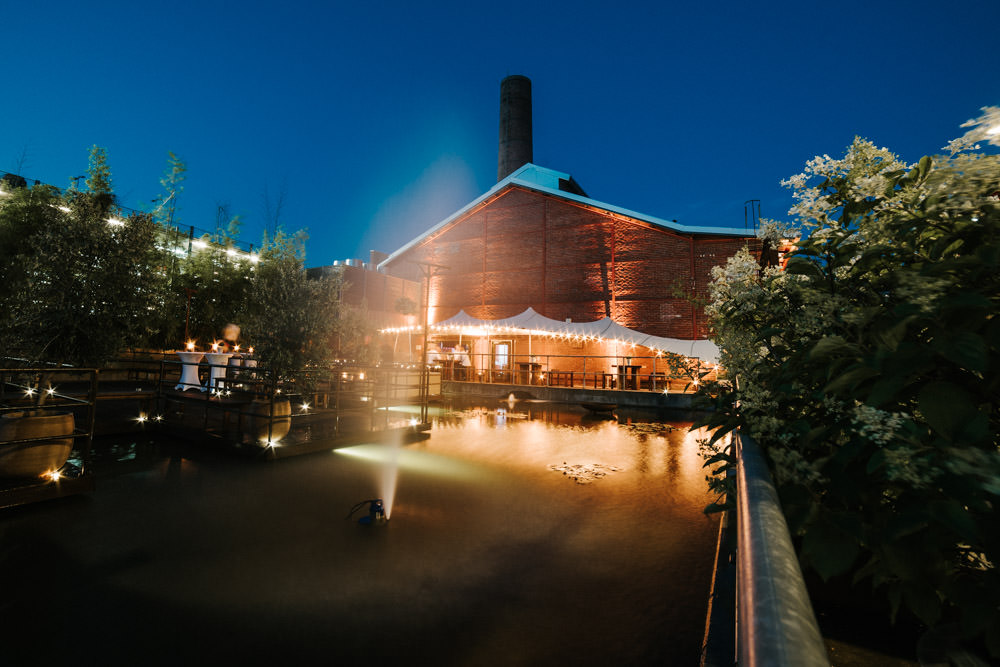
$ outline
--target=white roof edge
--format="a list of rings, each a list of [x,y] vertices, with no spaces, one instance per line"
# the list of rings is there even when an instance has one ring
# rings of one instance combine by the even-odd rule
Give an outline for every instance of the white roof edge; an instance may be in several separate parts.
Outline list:
[[[392,253],[376,266],[378,270],[421,242],[426,237],[443,228],[504,188],[509,185],[518,185],[523,187],[654,224],[674,231],[698,234],[753,237],[753,233],[745,229],[720,227],[690,226],[645,214],[558,189],[558,179],[571,180],[571,175],[551,169],[527,163],[493,186],[488,191]],[[556,187],[544,185],[537,181],[524,178],[529,174],[545,176],[545,180],[554,183]]]

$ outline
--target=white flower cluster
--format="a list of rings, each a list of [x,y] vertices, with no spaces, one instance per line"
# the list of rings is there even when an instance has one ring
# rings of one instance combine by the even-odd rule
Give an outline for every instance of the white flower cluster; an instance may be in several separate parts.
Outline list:
[[[979,142],[985,142],[992,145],[1000,146],[1000,107],[989,106],[981,108],[982,114],[977,118],[966,121],[961,127],[971,127],[963,136],[951,141],[943,148],[953,155],[961,151],[970,150],[976,150],[980,148]]]
[[[846,201],[873,200],[880,204],[885,199],[891,199],[894,193],[890,186],[891,182],[886,174],[908,170],[909,166],[887,149],[875,146],[872,142],[856,137],[849,147],[843,159],[835,159],[827,155],[817,156],[807,162],[804,172],[783,180],[782,185],[792,189],[795,202],[789,213],[800,218],[804,227],[811,228],[828,226],[839,227],[840,223],[835,216]],[[833,181],[841,182],[840,189],[825,188],[818,185]]]
[[[900,413],[890,413],[862,403],[857,403],[852,410],[851,421],[858,429],[858,434],[881,446],[889,443],[894,439],[906,416]]]
[[[898,443],[893,447],[884,449],[887,477],[890,481],[897,482],[916,488],[928,487],[943,472],[917,456],[917,451],[908,445]]]
[[[986,492],[995,496],[1000,496],[1000,451],[994,450],[989,452],[975,449],[966,449],[957,457],[951,457],[944,461],[944,465],[950,473],[968,480],[976,484]]]
[[[904,271],[899,273],[899,283],[896,289],[897,295],[911,304],[916,305],[923,314],[932,314],[946,296],[951,283],[947,278],[935,278],[918,274],[912,271]]]
[[[708,287],[712,303],[708,308],[709,317],[722,314],[714,306],[725,303],[727,311],[747,312],[753,310],[757,302],[760,290],[759,279],[761,268],[748,249],[744,247],[726,261],[726,265],[713,267],[712,272],[712,281]]]
[[[762,218],[759,225],[756,236],[760,239],[768,241],[773,244],[777,244],[786,240],[797,237],[798,233],[792,226],[787,223],[766,218]]]
[[[772,447],[767,450],[773,462],[776,481],[780,484],[794,482],[803,484],[820,483],[824,481],[823,475],[818,471],[815,463],[811,463],[805,459],[799,451],[784,447]]]

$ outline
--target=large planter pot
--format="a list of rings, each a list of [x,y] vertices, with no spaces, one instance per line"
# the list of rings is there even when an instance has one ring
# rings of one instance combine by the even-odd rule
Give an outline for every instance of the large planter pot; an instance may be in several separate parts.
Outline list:
[[[266,443],[268,439],[268,430],[270,406],[270,399],[255,399],[251,403],[243,417],[243,431],[250,434],[254,442]],[[286,399],[279,399],[274,402],[270,441],[274,443],[278,442],[290,431],[291,415],[290,401]]]
[[[66,462],[73,447],[73,437],[68,437],[38,442],[12,443],[12,441],[43,437],[71,436],[74,430],[74,415],[68,412],[53,412],[34,415],[28,412],[16,412],[0,416],[0,477],[31,477],[44,475],[59,470]]]

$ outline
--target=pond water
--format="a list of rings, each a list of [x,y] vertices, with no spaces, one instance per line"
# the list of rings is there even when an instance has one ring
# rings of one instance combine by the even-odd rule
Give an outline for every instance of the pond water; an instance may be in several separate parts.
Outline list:
[[[154,438],[99,444],[97,492],[89,496],[0,511],[0,661],[125,663],[162,664],[275,660],[327,664],[547,665],[552,664],[696,664],[702,639],[718,523],[700,511],[709,502],[696,440],[687,423],[619,413],[619,420],[590,419],[581,408],[520,403],[433,409],[429,438],[402,446],[362,444],[329,452],[262,463]],[[378,496],[391,500],[391,519],[383,525],[365,526],[344,518],[352,504]]]

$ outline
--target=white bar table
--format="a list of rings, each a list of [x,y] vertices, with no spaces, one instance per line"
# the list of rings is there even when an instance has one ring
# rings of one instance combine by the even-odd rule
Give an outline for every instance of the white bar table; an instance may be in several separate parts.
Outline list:
[[[203,391],[205,390],[201,385],[198,374],[198,365],[205,354],[202,352],[190,351],[177,351],[176,353],[183,363],[182,367],[182,371],[179,383],[175,386],[175,390],[185,391],[189,389],[197,389]]]
[[[205,390],[212,391],[217,389],[218,381],[225,378],[228,360],[234,353],[225,353],[213,352],[204,354],[205,358],[210,365],[210,376]]]

